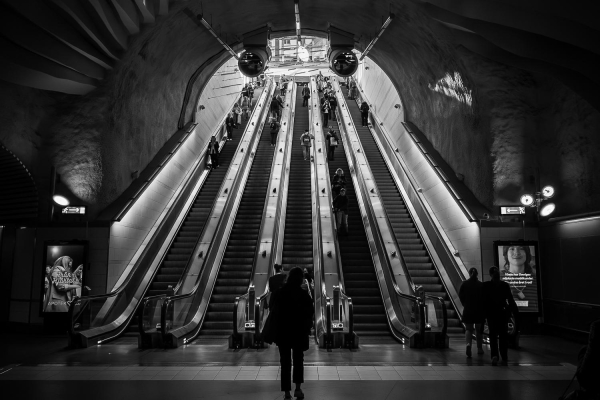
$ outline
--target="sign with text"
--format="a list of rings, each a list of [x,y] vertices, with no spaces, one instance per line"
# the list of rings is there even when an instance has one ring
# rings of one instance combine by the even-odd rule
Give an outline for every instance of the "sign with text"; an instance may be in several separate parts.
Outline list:
[[[538,287],[537,242],[527,241],[505,242],[507,241],[494,241],[495,252],[495,256],[500,273],[501,279],[509,284],[514,299],[520,311],[529,312],[538,312]]]
[[[62,214],[74,214],[85,215],[86,213],[86,207],[84,206],[67,206],[62,208]]]

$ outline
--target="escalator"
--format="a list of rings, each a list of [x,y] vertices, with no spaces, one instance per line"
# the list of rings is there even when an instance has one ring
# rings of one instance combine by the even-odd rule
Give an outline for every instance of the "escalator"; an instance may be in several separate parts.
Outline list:
[[[270,143],[269,123],[265,122],[235,220],[217,277],[204,320],[199,335],[206,338],[215,337],[228,337],[233,330],[233,306],[235,302],[235,298],[246,293],[250,282],[265,200],[268,188],[272,162],[275,149]]]
[[[343,140],[338,140],[339,145],[335,151],[334,160],[328,160],[331,182],[338,167],[343,170],[346,178],[346,195],[348,199],[348,236],[339,235],[338,239],[346,293],[352,300],[354,308],[354,330],[359,337],[372,336],[385,336],[390,337],[390,333],[386,314],[367,238],[357,200],[354,186],[345,154]],[[330,121],[329,125],[336,128],[336,121]]]
[[[171,296],[180,281],[198,240],[204,229],[205,224],[210,214],[226,173],[240,141],[241,133],[237,133],[231,141],[225,141],[219,156],[219,167],[211,170],[196,198],[181,227],[174,239],[144,297],[159,295]],[[138,334],[138,318],[133,318],[126,331],[126,336]],[[235,131],[244,132],[247,123],[243,122]]]
[[[372,135],[367,127],[361,127],[361,113],[356,101],[349,100],[346,91],[344,94],[348,107],[366,156],[374,177],[395,237],[412,280],[415,285],[422,286],[426,294],[442,298],[446,304],[448,319],[448,333],[462,333],[463,329],[457,314],[428,253],[409,212]]]
[[[296,266],[307,268],[312,274],[313,270],[313,249],[312,222],[311,217],[312,213],[311,186],[311,162],[304,159],[300,138],[305,129],[309,129],[309,118],[308,107],[302,107],[303,100],[300,87],[296,92],[296,105],[293,132],[290,169],[285,228],[283,244],[282,263],[285,272]]]

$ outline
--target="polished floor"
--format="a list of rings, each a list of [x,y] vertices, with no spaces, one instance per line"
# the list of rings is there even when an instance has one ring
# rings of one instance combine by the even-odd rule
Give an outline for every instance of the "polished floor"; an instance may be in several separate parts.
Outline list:
[[[111,343],[86,349],[66,349],[64,337],[55,337],[5,334],[0,336],[0,387],[11,399],[60,398],[83,392],[86,399],[272,399],[284,398],[280,392],[278,353],[276,348],[229,350],[224,340],[201,340],[174,350],[155,349],[143,350],[137,349],[135,338],[123,338]],[[305,381],[303,389],[307,399],[392,399],[409,398],[450,400],[455,399],[554,399],[561,395],[574,373],[577,353],[582,344],[551,337],[531,336],[521,338],[521,349],[509,351],[510,362],[508,366],[491,367],[488,348],[483,356],[465,357],[461,338],[451,338],[450,349],[410,349],[390,340],[366,340],[357,351],[338,349],[328,352],[315,346],[305,353]]]

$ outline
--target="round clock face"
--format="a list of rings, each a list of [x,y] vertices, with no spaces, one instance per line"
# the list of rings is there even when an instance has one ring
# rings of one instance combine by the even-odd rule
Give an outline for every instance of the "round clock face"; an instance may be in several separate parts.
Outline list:
[[[526,195],[521,196],[520,200],[521,204],[526,205],[524,206],[529,206],[533,204],[534,200],[533,196],[529,194],[524,194]]]
[[[542,190],[541,192],[543,197],[546,198],[550,198],[554,196],[555,190],[552,186],[545,186]]]

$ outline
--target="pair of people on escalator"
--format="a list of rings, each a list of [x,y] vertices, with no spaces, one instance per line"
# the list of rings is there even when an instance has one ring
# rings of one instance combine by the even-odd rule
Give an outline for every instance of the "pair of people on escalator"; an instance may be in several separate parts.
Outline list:
[[[339,236],[347,236],[348,232],[348,198],[346,195],[346,181],[344,173],[342,169],[338,167],[332,181],[332,192],[334,197],[332,205],[336,218],[337,231]]]

